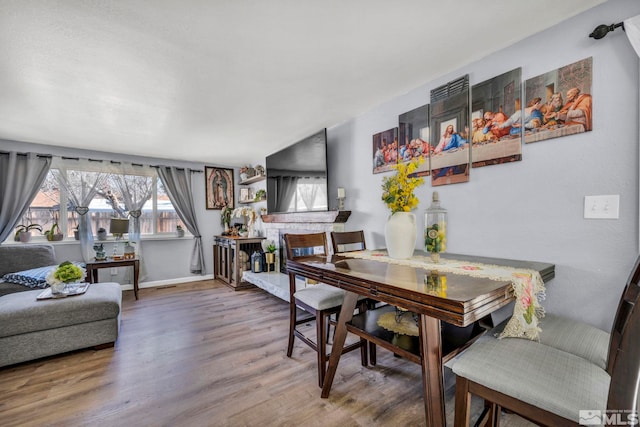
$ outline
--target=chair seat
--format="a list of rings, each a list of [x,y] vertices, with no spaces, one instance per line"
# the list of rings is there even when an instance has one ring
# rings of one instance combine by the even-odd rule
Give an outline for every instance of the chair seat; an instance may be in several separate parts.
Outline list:
[[[542,331],[540,334],[540,343],[572,354],[583,358],[595,364],[603,369],[606,369],[610,338],[610,334],[590,325],[567,318],[547,313],[541,320],[540,325]],[[509,319],[498,325],[487,335],[492,336],[497,336],[502,331]]]
[[[610,378],[606,371],[583,358],[549,346],[527,340],[515,338],[496,339],[490,336],[484,336],[451,363],[453,371],[458,375],[489,388],[565,418],[579,422],[579,410],[606,410],[607,400]]]
[[[325,310],[340,306],[344,299],[345,291],[335,287],[321,283],[319,283],[296,291],[294,295],[295,299],[317,310]]]

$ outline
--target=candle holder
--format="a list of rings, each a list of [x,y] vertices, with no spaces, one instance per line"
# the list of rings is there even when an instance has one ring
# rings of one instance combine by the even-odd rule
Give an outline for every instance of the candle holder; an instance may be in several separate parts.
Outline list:
[[[346,197],[345,189],[342,187],[338,187],[337,191],[338,209],[339,211],[344,210],[344,201]]]

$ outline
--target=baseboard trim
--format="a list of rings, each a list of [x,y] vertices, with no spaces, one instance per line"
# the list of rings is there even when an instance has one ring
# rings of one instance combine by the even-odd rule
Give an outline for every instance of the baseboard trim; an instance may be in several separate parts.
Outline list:
[[[151,288],[165,286],[174,285],[178,284],[204,280],[210,280],[214,279],[213,274],[206,275],[201,275],[170,279],[154,281],[146,282],[139,282],[139,289],[147,288]],[[121,284],[122,290],[133,290],[133,284],[129,283],[130,284]]]

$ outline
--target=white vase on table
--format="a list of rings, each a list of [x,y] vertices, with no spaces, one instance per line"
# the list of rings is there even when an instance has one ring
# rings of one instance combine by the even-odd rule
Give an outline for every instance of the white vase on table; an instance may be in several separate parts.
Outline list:
[[[385,226],[385,239],[387,251],[390,258],[399,259],[408,259],[412,257],[416,244],[417,233],[416,216],[411,212],[397,212],[390,215]]]

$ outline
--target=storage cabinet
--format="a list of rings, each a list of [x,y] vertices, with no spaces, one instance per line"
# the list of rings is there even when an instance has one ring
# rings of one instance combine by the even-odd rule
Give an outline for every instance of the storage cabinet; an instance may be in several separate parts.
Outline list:
[[[262,251],[261,242],[265,237],[257,237],[253,238],[230,236],[214,236],[213,256],[214,266],[214,277],[221,280],[235,290],[244,289],[254,285],[241,280],[243,270],[250,269],[250,260],[251,254],[255,251]]]

